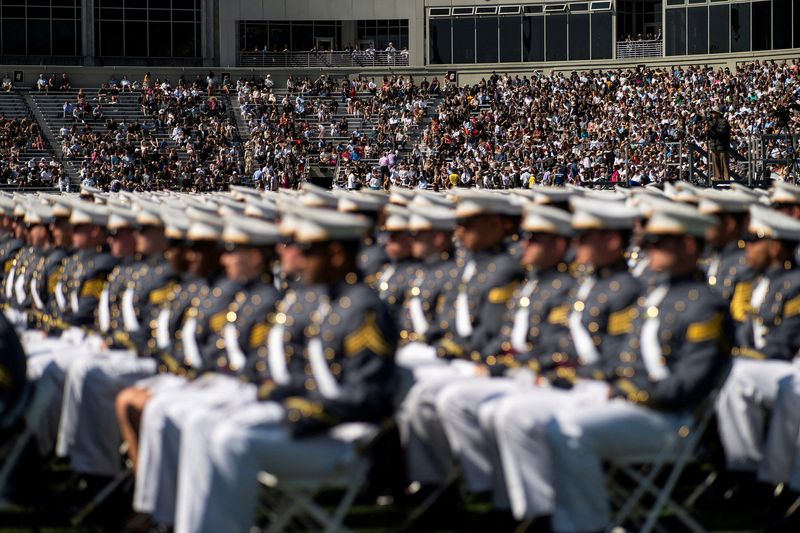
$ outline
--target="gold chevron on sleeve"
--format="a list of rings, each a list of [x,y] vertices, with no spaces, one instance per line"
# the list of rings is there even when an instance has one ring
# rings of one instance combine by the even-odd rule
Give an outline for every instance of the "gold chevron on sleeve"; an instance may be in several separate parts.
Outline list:
[[[392,350],[392,346],[384,337],[376,323],[376,312],[370,311],[366,315],[362,324],[357,330],[345,338],[344,343],[345,353],[349,356],[354,355],[363,350],[368,350],[382,356],[390,355]]]

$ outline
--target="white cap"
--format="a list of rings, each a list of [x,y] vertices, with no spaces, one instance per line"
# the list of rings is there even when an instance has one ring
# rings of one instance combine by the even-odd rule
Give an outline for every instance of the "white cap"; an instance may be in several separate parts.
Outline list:
[[[578,197],[571,197],[570,202],[573,211],[572,226],[574,230],[628,230],[632,229],[636,220],[640,215],[639,211],[622,203],[615,205],[610,210],[608,202]]]
[[[408,225],[409,231],[442,231],[451,232],[455,230],[456,222],[454,211],[445,207],[429,206],[424,207],[415,205],[412,204],[408,209],[410,214]]]
[[[763,206],[754,204],[750,208],[750,220],[748,230],[750,233],[758,235],[759,237],[778,240],[796,242],[800,242],[800,221],[773,209]]]
[[[545,205],[533,204],[528,204],[525,209],[523,218],[520,227],[525,231],[537,233],[543,233],[571,237],[574,233],[571,223],[571,217],[569,213],[561,209]]]

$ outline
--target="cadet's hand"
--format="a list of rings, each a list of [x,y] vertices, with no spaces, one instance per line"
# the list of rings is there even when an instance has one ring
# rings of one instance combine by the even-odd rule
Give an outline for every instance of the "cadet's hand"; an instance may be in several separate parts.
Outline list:
[[[478,376],[488,376],[490,375],[490,371],[489,367],[483,364],[478,364],[475,368],[475,375]]]

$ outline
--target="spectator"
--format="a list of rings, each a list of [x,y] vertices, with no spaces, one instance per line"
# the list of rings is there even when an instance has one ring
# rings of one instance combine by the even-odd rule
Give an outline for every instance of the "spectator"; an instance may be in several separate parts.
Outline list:
[[[43,91],[47,92],[48,90],[48,84],[47,79],[44,74],[40,74],[38,78],[36,83],[36,87],[37,91]]]
[[[11,77],[7,74],[9,73],[5,73],[2,79],[2,89],[6,92],[10,92],[13,88],[13,83]]]
[[[66,73],[62,73],[59,83],[58,89],[63,91],[71,89],[71,85],[70,80],[67,74]]]

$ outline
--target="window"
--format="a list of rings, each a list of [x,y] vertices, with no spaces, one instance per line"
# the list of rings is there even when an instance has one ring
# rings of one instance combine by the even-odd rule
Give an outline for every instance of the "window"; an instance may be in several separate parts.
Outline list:
[[[590,57],[590,21],[588,12],[583,14],[570,14],[568,18],[569,34],[569,53],[568,55],[570,60],[588,60]]]
[[[687,52],[689,55],[704,54],[708,54],[708,8],[704,6],[702,7],[690,7],[687,11],[688,18],[687,31]]]
[[[731,46],[731,52],[735,52],[750,51],[750,4],[731,4],[730,22]]]
[[[451,19],[441,18],[439,19],[431,19],[429,23],[429,62],[432,64],[447,64],[452,63],[451,24]]]
[[[525,15],[526,14],[538,14],[543,12],[543,6],[539,5],[535,5],[533,6],[525,6],[523,7]]]
[[[476,7],[475,10],[475,14],[478,15],[489,15],[496,14],[497,12],[497,7]]]
[[[522,30],[522,39],[523,61],[532,62],[543,61],[545,57],[544,50],[544,23],[545,17],[523,17]]]
[[[472,15],[473,13],[473,8],[469,7],[456,7],[452,9],[452,14],[455,16],[465,16]]]
[[[500,6],[499,8],[499,12],[501,15],[508,14],[519,14],[520,12],[520,6]]]
[[[200,56],[200,35],[201,17],[199,4],[193,0],[95,0],[95,39],[97,55],[103,57],[117,57],[121,56],[158,58],[165,57],[175,57],[196,58]],[[258,28],[241,28],[244,41],[251,36],[253,41]]]
[[[430,17],[443,16],[449,16],[450,14],[450,9],[448,8],[431,8],[429,12]]]
[[[751,4],[752,12],[752,28],[758,28],[758,31],[752,32],[752,51],[769,50],[771,47],[771,2],[755,2]]]
[[[729,50],[729,17],[730,5],[712,5],[709,9],[709,53],[727,53]]]
[[[545,17],[546,21],[546,61],[562,61],[567,59],[567,14],[560,14],[558,15],[552,15]]]
[[[791,0],[773,0],[772,4],[773,20],[773,36],[772,49],[778,49],[791,48],[792,36],[792,19],[789,15],[792,7]]]
[[[11,56],[75,56],[80,55],[81,0],[3,0],[0,4],[0,55]],[[21,62],[29,62],[24,58],[16,58]]]
[[[521,61],[521,51],[522,19],[518,16],[507,16],[503,17],[499,17],[499,62],[517,62]]]
[[[607,2],[603,1],[604,2],[592,2],[591,4],[591,8],[593,11],[602,10],[610,10],[611,8],[611,2]]]
[[[612,13],[609,11],[606,12],[592,13],[591,18],[591,55],[592,59],[610,59],[612,56],[613,37],[612,39]]]
[[[475,63],[475,17],[460,17],[452,19],[452,40],[453,44],[452,57],[452,63]]]
[[[670,9],[666,10],[665,30],[665,51],[666,55],[686,55],[686,8],[678,8],[676,9]]]
[[[498,17],[493,16],[487,17],[476,17],[476,29],[477,39],[480,45],[476,47],[476,63],[494,63],[498,62]]]
[[[588,11],[589,7],[588,3],[575,3],[569,5],[569,9],[571,12],[575,12]]]

